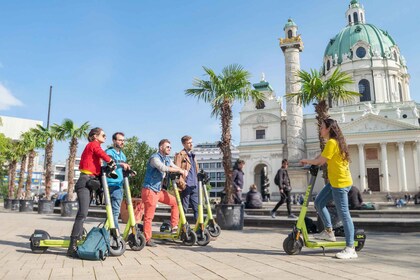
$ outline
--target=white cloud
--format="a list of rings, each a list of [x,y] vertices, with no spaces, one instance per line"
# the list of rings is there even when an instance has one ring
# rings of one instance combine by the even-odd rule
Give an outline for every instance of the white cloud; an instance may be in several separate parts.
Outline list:
[[[0,82],[0,110],[6,110],[14,106],[22,106],[23,104],[20,100],[13,96],[11,92],[2,84]]]

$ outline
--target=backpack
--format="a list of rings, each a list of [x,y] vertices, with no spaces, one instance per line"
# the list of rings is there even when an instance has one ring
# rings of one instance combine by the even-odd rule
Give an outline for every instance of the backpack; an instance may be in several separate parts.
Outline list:
[[[110,236],[108,231],[103,227],[93,227],[87,235],[85,240],[82,245],[78,246],[77,252],[80,259],[93,260],[105,260],[109,254],[110,250]]]
[[[280,171],[281,170],[279,170],[276,175],[274,179],[274,183],[278,186],[280,186],[280,174],[279,176]]]

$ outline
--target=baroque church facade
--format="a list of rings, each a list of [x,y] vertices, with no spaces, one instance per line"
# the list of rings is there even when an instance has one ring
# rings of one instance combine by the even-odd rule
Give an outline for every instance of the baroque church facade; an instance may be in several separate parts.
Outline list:
[[[362,191],[370,189],[375,192],[418,192],[420,188],[420,105],[411,100],[406,62],[393,38],[386,32],[367,22],[364,7],[356,0],[351,0],[346,13],[346,26],[328,42],[322,61],[321,73],[328,78],[337,67],[351,76],[355,83],[347,89],[359,92],[361,96],[348,103],[333,103],[329,111],[330,116],[338,121],[348,143],[351,159],[350,167],[354,184]],[[278,189],[274,182],[274,177],[281,164],[282,159],[286,158],[290,161],[289,173],[294,192],[304,192],[308,182],[308,174],[297,164],[301,158],[315,158],[320,152],[315,114],[303,114],[302,108],[293,100],[286,100],[286,111],[263,75],[259,83],[254,84],[254,88],[264,93],[266,100],[262,103],[256,104],[251,101],[245,103],[240,113],[240,143],[238,147],[241,158],[245,160],[245,184],[256,183],[261,192],[265,178],[269,179],[271,195],[278,196]],[[304,49],[302,37],[297,33],[298,27],[290,18],[284,27],[284,38],[280,38],[280,47],[285,57],[285,93],[298,92],[300,85],[295,74],[300,68],[300,53]],[[323,181],[318,178],[314,191],[319,191],[323,185]]]

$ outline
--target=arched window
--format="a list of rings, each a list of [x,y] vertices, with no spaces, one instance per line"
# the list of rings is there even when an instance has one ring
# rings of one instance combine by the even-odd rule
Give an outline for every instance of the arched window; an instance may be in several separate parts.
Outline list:
[[[358,16],[357,12],[354,12],[353,15],[355,25],[357,22],[358,24]]]
[[[402,88],[401,83],[398,83],[398,88],[399,92],[400,102],[404,101],[403,100]]]
[[[292,38],[293,35],[292,30],[288,30],[288,38]]]
[[[370,88],[370,84],[368,80],[364,79],[363,79],[358,82],[359,93],[361,94],[360,98],[360,102],[369,101],[371,101]]]
[[[348,21],[350,25],[351,23],[351,15],[349,13],[348,17]]]
[[[327,66],[327,71],[329,71],[331,66],[330,61],[330,60],[327,61],[327,65],[326,68]]]

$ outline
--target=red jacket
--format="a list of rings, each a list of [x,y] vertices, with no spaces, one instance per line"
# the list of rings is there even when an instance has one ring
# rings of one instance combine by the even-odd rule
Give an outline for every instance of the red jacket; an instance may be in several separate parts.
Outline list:
[[[101,170],[101,159],[108,163],[111,159],[102,149],[98,141],[94,140],[94,141],[88,143],[85,148],[81,156],[79,167],[80,171],[86,174],[91,174],[99,177]]]

